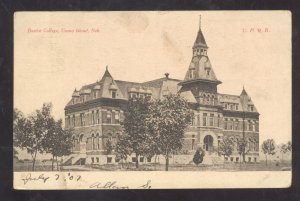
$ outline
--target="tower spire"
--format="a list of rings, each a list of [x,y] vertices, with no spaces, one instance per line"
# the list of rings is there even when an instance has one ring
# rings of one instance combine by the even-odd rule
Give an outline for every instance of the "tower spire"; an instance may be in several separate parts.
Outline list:
[[[199,15],[199,30],[201,30],[201,15]]]

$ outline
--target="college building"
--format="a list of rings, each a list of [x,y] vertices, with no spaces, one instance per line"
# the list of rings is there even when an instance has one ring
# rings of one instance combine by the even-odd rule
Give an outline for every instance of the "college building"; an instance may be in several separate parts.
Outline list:
[[[237,151],[237,141],[244,137],[247,141],[246,162],[258,162],[259,158],[259,114],[252,100],[244,88],[239,95],[222,94],[218,92],[218,85],[222,83],[216,76],[208,56],[208,47],[200,26],[192,49],[191,60],[183,80],[179,80],[170,78],[167,72],[164,77],[141,83],[129,81],[115,80],[107,67],[101,80],[85,86],[78,90],[75,89],[70,100],[65,107],[65,128],[72,131],[72,154],[65,160],[65,164],[73,165],[88,164],[106,164],[119,162],[114,153],[114,149],[119,135],[122,135],[122,127],[120,123],[124,118],[123,112],[129,98],[140,97],[150,97],[153,99],[160,99],[171,93],[180,93],[189,103],[195,114],[192,123],[187,129],[185,133],[182,150],[170,160],[170,163],[181,163],[186,164],[191,163],[196,149],[201,146],[206,153],[204,159],[204,163],[213,163],[222,160],[230,162],[239,162],[241,159]],[[233,155],[228,158],[224,158],[218,155],[218,150],[219,144],[224,136],[232,138],[235,142]],[[155,158],[149,158],[130,156],[127,162],[134,162],[138,159],[140,163],[153,163]],[[158,162],[163,163],[165,159],[161,158]],[[112,147],[112,150],[108,152],[108,146]]]

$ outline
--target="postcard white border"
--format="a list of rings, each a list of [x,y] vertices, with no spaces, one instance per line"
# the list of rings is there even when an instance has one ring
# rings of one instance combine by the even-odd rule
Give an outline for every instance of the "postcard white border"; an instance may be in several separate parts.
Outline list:
[[[14,172],[14,189],[39,190],[45,189],[49,190],[64,189],[69,190],[73,189],[110,190],[114,190],[119,188],[138,189],[193,189],[204,188],[208,189],[225,188],[287,188],[291,186],[292,171],[266,171],[232,172],[210,172],[206,171],[200,172],[168,172],[158,171],[148,172],[140,171],[124,172],[118,171],[120,172]],[[25,183],[23,179],[29,176],[32,178]],[[46,178],[49,177],[45,183],[42,177]],[[70,176],[74,177],[70,181]],[[81,177],[77,182],[80,175]],[[35,181],[31,179],[37,179]]]

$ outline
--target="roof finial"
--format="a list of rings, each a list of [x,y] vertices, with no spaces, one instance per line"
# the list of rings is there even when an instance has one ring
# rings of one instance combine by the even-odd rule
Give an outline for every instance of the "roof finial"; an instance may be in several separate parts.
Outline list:
[[[199,30],[201,30],[201,15],[199,15]]]
[[[243,91],[244,89],[244,83],[243,85]]]
[[[106,65],[106,70],[108,70],[108,65]]]

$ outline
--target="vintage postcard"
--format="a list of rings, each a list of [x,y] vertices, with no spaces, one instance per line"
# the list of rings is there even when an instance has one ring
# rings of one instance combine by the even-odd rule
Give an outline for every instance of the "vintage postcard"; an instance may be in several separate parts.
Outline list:
[[[15,12],[14,20],[14,189],[141,189],[192,188],[286,188],[291,185],[292,171],[291,88],[291,13],[287,11],[170,11],[116,12]]]

